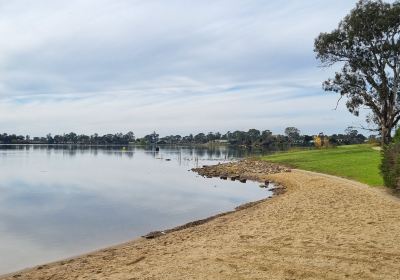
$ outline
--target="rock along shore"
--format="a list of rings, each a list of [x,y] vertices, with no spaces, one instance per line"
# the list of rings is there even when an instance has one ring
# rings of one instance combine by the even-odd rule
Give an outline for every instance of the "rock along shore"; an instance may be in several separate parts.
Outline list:
[[[270,175],[285,172],[291,172],[291,169],[285,166],[254,159],[245,159],[239,161],[200,167],[202,168],[193,168],[192,171],[196,172],[200,175],[207,178],[218,177],[225,180],[230,180],[234,181],[237,180],[244,183],[248,180],[257,181],[264,184],[260,186],[269,187],[270,183],[274,183],[273,187],[270,189],[276,196],[285,192],[285,187],[271,181]]]

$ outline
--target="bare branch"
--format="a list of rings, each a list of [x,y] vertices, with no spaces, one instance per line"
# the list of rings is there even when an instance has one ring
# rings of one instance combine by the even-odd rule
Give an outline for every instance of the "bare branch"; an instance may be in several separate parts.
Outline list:
[[[379,132],[380,130],[380,128],[368,128],[362,125],[361,124],[358,128],[363,130],[370,131]]]
[[[343,95],[341,95],[339,99],[338,98],[337,103],[334,109],[332,110],[337,110],[338,107],[340,102],[343,97]]]

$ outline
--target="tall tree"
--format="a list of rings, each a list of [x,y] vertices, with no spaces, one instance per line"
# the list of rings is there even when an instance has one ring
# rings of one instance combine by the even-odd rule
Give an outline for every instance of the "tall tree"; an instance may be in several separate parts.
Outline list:
[[[324,82],[323,86],[325,90],[335,92],[347,98],[347,109],[357,117],[361,108],[366,107],[371,110],[367,118],[367,122],[376,126],[375,130],[380,131],[383,145],[389,143],[391,139],[391,132],[400,119],[400,2],[396,1],[391,4],[382,1],[360,0],[356,6],[339,24],[338,28],[329,33],[322,33],[315,39],[315,50],[317,57],[325,67],[338,64],[342,67],[340,72],[336,72],[335,77]]]
[[[285,130],[285,135],[288,136],[288,137],[291,143],[292,142],[300,138],[300,130],[298,128],[294,127],[287,127]]]

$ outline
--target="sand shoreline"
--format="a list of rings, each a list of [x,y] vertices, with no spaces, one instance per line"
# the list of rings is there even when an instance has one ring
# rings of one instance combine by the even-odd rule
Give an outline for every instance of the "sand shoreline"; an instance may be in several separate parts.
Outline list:
[[[45,265],[3,276],[0,279],[184,279],[400,279],[398,264],[400,260],[400,203],[398,199],[357,182],[331,176],[303,171],[294,171],[271,174],[256,173],[251,176],[258,176],[259,181],[270,180],[286,187],[286,193],[261,202],[250,207],[215,218],[202,224],[171,232],[153,239],[140,238],[127,243],[74,258]]]

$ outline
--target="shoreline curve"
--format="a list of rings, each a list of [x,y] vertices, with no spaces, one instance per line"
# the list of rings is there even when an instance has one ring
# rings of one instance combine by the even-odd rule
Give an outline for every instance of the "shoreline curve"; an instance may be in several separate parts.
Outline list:
[[[400,279],[398,264],[400,260],[400,201],[378,190],[353,181],[328,175],[299,170],[270,174],[256,173],[261,177],[286,187],[285,194],[271,198],[239,211],[218,217],[202,224],[186,228],[152,239],[143,238],[78,257],[41,266],[0,277],[0,279],[133,279]]]

